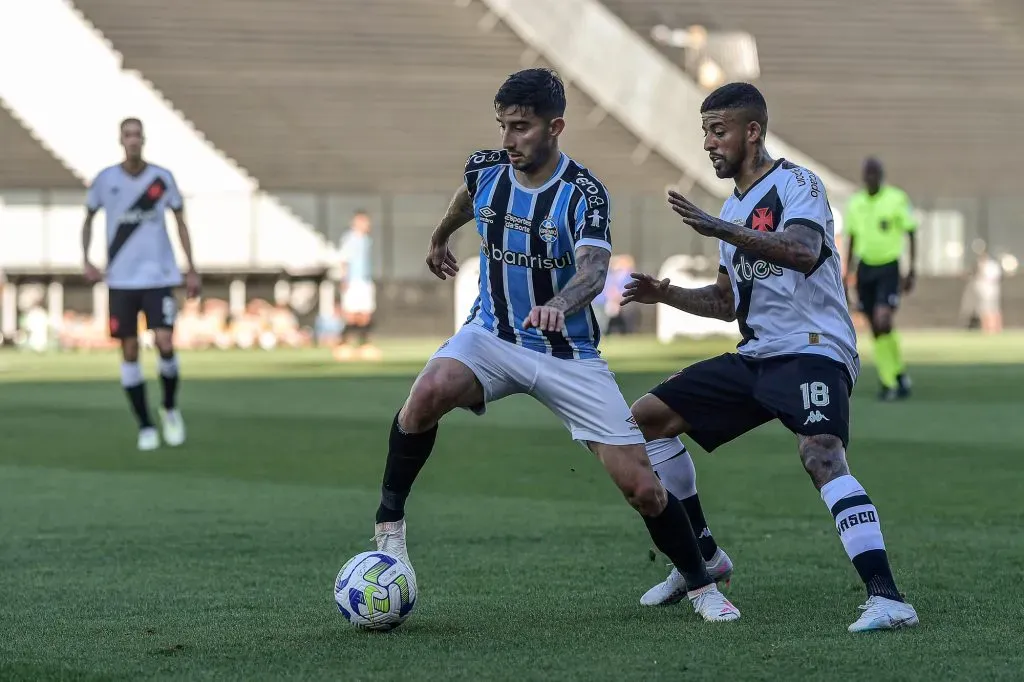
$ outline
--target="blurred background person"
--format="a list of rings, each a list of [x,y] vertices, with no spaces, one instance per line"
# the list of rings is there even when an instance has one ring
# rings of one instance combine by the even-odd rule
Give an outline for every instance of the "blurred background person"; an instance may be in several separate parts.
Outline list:
[[[895,330],[895,314],[900,304],[902,294],[911,292],[915,282],[916,245],[915,232],[917,225],[909,199],[904,191],[884,183],[884,169],[879,159],[867,158],[863,165],[863,188],[852,196],[846,211],[844,230],[848,237],[846,277],[847,287],[855,286],[860,309],[868,317],[875,345],[875,360],[881,386],[879,398],[886,401],[909,397],[911,385],[904,363],[899,338]],[[900,262],[909,239],[909,268],[905,277],[901,277]]]
[[[600,297],[600,304],[595,300],[595,314],[598,306],[602,307],[601,316],[604,320],[601,326],[603,332],[607,334],[619,333],[624,335],[633,333],[636,329],[639,320],[640,308],[633,306],[623,308],[621,302],[625,286],[631,280],[630,273],[637,271],[634,257],[625,253],[611,257],[605,288]]]
[[[352,217],[349,229],[342,237],[340,243],[341,288],[342,297],[341,304],[344,327],[341,331],[340,342],[334,353],[336,360],[349,360],[357,355],[364,359],[379,359],[381,355],[379,350],[369,342],[369,331],[376,308],[376,293],[372,275],[372,254],[371,219],[366,211],[358,210]]]
[[[968,275],[961,305],[961,314],[970,329],[979,326],[985,334],[995,334],[1002,331],[1001,281],[1003,276],[1003,269],[998,260],[990,254],[984,241],[978,239],[973,246],[976,256],[974,267]]]

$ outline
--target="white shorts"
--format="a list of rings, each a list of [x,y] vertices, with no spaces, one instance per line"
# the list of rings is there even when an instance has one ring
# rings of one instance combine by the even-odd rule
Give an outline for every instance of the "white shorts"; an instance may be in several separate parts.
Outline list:
[[[361,314],[372,314],[375,310],[375,285],[371,281],[355,280],[347,283],[342,298],[342,309],[344,313]]]
[[[475,324],[466,324],[437,350],[432,358],[452,358],[467,366],[483,386],[485,404],[471,409],[478,414],[483,414],[487,403],[518,393],[529,394],[541,402],[562,420],[574,440],[584,443],[588,441],[612,445],[645,444],[644,439],[606,361],[600,358],[586,359],[561,359],[506,342]]]

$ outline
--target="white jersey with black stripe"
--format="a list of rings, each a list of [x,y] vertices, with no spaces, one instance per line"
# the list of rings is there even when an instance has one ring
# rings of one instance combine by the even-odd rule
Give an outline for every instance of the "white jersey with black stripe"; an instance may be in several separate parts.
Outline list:
[[[729,274],[735,296],[737,321],[743,338],[737,352],[750,357],[768,357],[797,354],[815,354],[827,356],[844,364],[855,381],[860,365],[856,345],[856,334],[848,308],[841,273],[840,259],[836,248],[833,216],[822,181],[809,170],[780,159],[769,172],[742,194],[735,192],[725,203],[720,214],[720,219],[760,231],[773,232],[795,225],[810,227],[823,235],[820,256],[813,270],[806,274],[770,263],[725,242],[720,243],[720,271]]]
[[[106,168],[98,174],[88,190],[87,206],[90,211],[103,210],[105,214],[108,257],[106,280],[108,287],[115,289],[143,289],[173,287],[181,284],[182,277],[166,227],[165,215],[167,210],[181,210],[183,201],[171,171],[153,164],[147,164],[138,175],[130,175],[120,164]]]

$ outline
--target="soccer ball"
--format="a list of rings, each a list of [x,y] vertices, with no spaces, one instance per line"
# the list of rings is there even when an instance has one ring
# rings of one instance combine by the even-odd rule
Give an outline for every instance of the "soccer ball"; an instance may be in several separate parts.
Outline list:
[[[335,598],[339,611],[352,625],[362,629],[386,631],[396,628],[404,622],[411,613],[416,601],[416,586],[414,573],[403,561],[391,554],[379,551],[369,551],[358,554],[345,563],[335,580]]]

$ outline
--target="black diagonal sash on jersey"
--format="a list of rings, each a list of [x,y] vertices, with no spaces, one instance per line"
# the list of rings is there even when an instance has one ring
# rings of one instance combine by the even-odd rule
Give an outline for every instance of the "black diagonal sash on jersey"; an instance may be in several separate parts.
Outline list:
[[[531,224],[530,241],[530,253],[546,257],[547,253],[547,243],[540,238],[540,225],[548,216],[561,186],[557,181],[553,186],[542,192],[536,198]],[[543,305],[555,296],[552,271],[537,268],[531,270],[530,276],[532,281],[535,305]],[[557,358],[572,359],[574,355],[572,348],[563,332],[541,331],[552,347],[552,355]],[[556,215],[551,218],[557,223],[563,220],[563,216]],[[573,229],[571,223],[567,229]]]
[[[755,279],[737,277],[738,300],[736,310],[736,318],[742,339],[738,345],[740,347],[752,340],[757,339],[754,331],[747,323]],[[741,261],[753,262],[754,258],[748,255],[741,249],[737,249],[733,254],[732,266],[736,272],[741,272]]]
[[[747,323],[754,286],[758,279],[754,274],[753,264],[761,258],[737,248],[734,254],[732,263],[736,272],[741,272],[741,262],[746,261],[751,270],[750,277],[737,277],[737,286],[739,299],[736,310],[736,318],[742,337],[739,347],[756,338],[754,331]],[[772,186],[770,190],[761,198],[748,216],[745,223],[745,228],[774,232],[778,229],[784,209],[776,186]],[[755,217],[758,224],[755,227]]]
[[[493,260],[488,253],[488,272],[491,299],[494,307],[497,335],[501,340],[516,343],[516,335],[508,320],[509,304],[505,297],[504,289],[505,283],[505,267],[503,262]],[[505,216],[507,212],[512,186],[507,173],[501,172],[495,180],[496,185],[490,203],[491,208],[496,213],[486,231],[487,249],[495,248],[504,249]]]
[[[162,177],[156,177],[148,186],[127,212],[138,211],[143,212],[152,210],[163,196],[168,188]],[[108,263],[112,262],[128,240],[141,224],[141,219],[132,221],[119,223],[117,230],[108,247]]]

